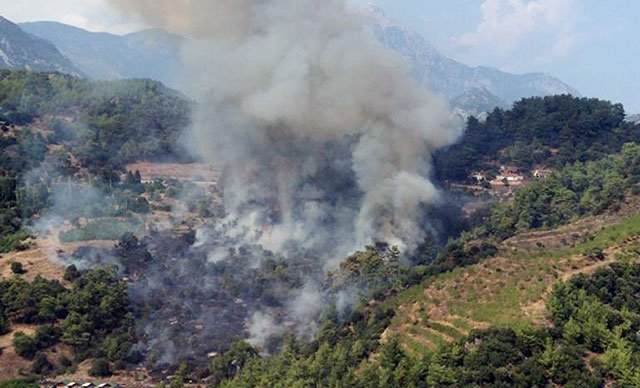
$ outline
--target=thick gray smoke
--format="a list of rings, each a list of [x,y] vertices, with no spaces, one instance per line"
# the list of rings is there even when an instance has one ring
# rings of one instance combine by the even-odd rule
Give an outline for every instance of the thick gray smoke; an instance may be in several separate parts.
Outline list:
[[[452,143],[459,133],[448,125],[449,116],[443,103],[414,85],[404,64],[389,51],[378,45],[357,18],[348,13],[344,0],[143,0],[139,1],[109,0],[125,11],[135,12],[151,25],[162,26],[190,37],[184,49],[184,56],[195,95],[200,103],[189,141],[200,156],[219,165],[224,171],[224,200],[228,213],[265,232],[259,236],[264,246],[277,250],[292,241],[316,248],[320,244],[342,249],[342,253],[371,242],[382,240],[409,250],[424,236],[419,222],[421,204],[437,202],[438,192],[429,180],[431,151]],[[354,201],[335,193],[351,177],[355,178],[358,200]],[[335,156],[335,149],[346,144],[347,151]]]
[[[282,255],[292,254],[321,258],[325,267],[331,267],[348,254],[372,242],[383,241],[409,252],[421,242],[428,228],[424,223],[423,206],[437,203],[440,194],[429,179],[432,151],[453,143],[460,133],[451,124],[444,102],[413,84],[407,65],[378,43],[358,18],[349,13],[344,0],[108,0],[123,11],[141,16],[150,26],[164,27],[187,36],[183,55],[192,96],[199,102],[187,141],[193,151],[222,170],[221,188],[227,218],[197,232],[197,246],[220,245],[208,255],[212,264],[225,260],[228,244],[246,241]],[[299,331],[313,332],[315,321],[324,304],[317,280],[310,279],[297,295],[285,302],[287,315]],[[281,332],[269,311],[256,310],[247,323],[253,343],[263,343],[267,335]],[[353,298],[341,296],[343,303]]]

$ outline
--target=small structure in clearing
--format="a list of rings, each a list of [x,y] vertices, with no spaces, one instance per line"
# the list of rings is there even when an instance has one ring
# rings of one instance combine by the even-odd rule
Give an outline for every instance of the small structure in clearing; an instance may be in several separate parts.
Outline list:
[[[523,175],[519,173],[517,169],[509,167],[502,166],[498,175],[493,180],[489,181],[492,186],[519,186],[521,185],[526,181]]]

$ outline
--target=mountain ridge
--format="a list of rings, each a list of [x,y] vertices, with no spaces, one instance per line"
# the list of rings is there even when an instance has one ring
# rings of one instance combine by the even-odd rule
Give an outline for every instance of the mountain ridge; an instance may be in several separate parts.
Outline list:
[[[22,29],[16,24],[1,16],[0,17],[0,68],[21,69],[50,72],[59,72],[66,73],[82,77],[83,73],[51,43],[46,40],[28,33]]]
[[[627,116],[625,120],[628,122],[640,125],[640,114],[634,114]]]
[[[460,119],[464,123],[468,117],[473,116],[483,121],[488,115],[488,113],[496,107],[505,109],[509,108],[509,104],[493,94],[485,88],[472,88],[459,95],[449,101],[451,107],[455,118]]]
[[[388,17],[382,9],[371,5],[355,9],[356,14],[372,27],[375,38],[385,46],[398,53],[411,64],[413,78],[422,86],[452,101],[470,90],[485,90],[508,104],[525,97],[564,94],[580,95],[577,90],[549,74],[539,73],[511,74],[488,66],[471,67],[443,55],[420,34]],[[179,57],[180,45],[184,37],[156,28],[149,29],[122,35],[88,31],[61,23],[44,21],[19,24],[25,31],[50,41],[90,77],[96,79],[139,78],[154,78],[174,87],[180,84],[178,77],[181,67]],[[485,107],[476,107],[473,111],[481,111]]]
[[[472,67],[445,56],[441,53],[419,33],[389,18],[383,10],[373,4],[360,7],[357,11],[361,18],[372,27],[375,37],[385,46],[397,52],[411,64],[413,75],[417,82],[433,91],[450,99],[456,98],[470,89],[485,89],[507,103],[511,103],[524,97],[564,94],[581,95],[577,90],[558,79],[546,73],[535,73],[515,74],[509,73],[490,67],[484,66]]]
[[[92,32],[76,27],[57,22],[42,21],[19,24],[25,31],[50,41],[57,47],[91,78],[99,80],[109,80],[123,78],[153,78],[173,87],[178,84],[177,77],[180,73],[179,48],[183,37],[158,28],[153,28],[139,31],[124,35],[118,35],[102,32]]]

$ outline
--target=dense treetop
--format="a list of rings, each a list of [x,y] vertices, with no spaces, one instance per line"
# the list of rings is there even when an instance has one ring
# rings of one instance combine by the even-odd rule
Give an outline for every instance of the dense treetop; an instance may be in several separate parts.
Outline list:
[[[136,159],[178,156],[178,136],[188,123],[190,104],[183,96],[155,81],[144,79],[94,82],[62,74],[1,70],[0,75],[0,122],[28,126],[46,116],[52,127],[55,136],[46,138],[47,143],[69,142],[78,147],[77,155],[86,165],[118,164]]]
[[[620,150],[623,143],[640,141],[640,127],[624,121],[625,113],[622,105],[591,98],[579,98],[568,95],[526,98],[517,102],[508,110],[497,108],[490,112],[484,123],[471,116],[468,120],[465,133],[459,143],[436,154],[436,174],[442,179],[465,180],[470,173],[479,169],[494,170],[501,164],[529,169],[536,165],[544,165],[548,167],[560,167],[567,163],[597,159]]]

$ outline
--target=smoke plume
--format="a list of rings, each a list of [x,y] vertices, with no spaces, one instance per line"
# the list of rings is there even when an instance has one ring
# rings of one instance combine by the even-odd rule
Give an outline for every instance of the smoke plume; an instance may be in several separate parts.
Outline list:
[[[449,116],[443,103],[414,84],[405,65],[389,51],[377,44],[358,18],[349,13],[343,0],[143,0],[139,1],[109,0],[124,11],[137,14],[150,25],[164,27],[189,37],[182,51],[193,93],[200,103],[188,141],[199,156],[218,165],[223,171],[224,204],[229,214],[264,231],[258,236],[265,247],[281,251],[293,242],[308,248],[329,248],[328,255],[341,254],[374,241],[385,241],[411,251],[423,236],[420,206],[438,201],[438,191],[429,180],[431,152],[452,143],[459,134],[449,124]]]
[[[196,155],[220,168],[224,217],[212,221],[196,233],[195,252],[208,251],[206,268],[236,268],[241,279],[265,262],[274,264],[263,251],[283,257],[314,258],[320,271],[333,267],[340,259],[370,243],[385,242],[411,253],[431,229],[424,208],[438,203],[440,193],[430,180],[432,152],[454,142],[460,132],[449,124],[450,116],[442,100],[418,87],[410,77],[408,65],[377,43],[360,19],[349,12],[344,0],[107,0],[122,11],[140,17],[150,26],[163,27],[186,36],[182,52],[188,91],[198,103],[190,130],[185,135],[185,142]],[[295,327],[298,334],[313,334],[319,313],[332,300],[339,308],[354,300],[348,291],[333,298],[324,296],[319,275],[307,273],[296,290],[270,284],[271,306],[261,305],[246,291],[240,304],[243,312],[221,312],[203,302],[189,316],[216,317],[200,321],[222,322],[222,316],[244,316],[251,343],[263,344],[270,335],[281,335],[285,326]],[[175,275],[186,282],[155,282],[159,284],[185,284],[165,295],[212,294],[194,289],[193,276]],[[155,320],[151,332],[162,333],[161,319]]]

